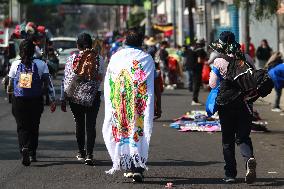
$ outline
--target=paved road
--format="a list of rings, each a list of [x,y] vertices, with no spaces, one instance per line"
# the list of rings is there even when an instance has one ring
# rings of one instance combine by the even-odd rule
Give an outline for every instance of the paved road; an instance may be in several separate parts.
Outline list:
[[[29,167],[23,167],[19,160],[20,156],[17,150],[16,124],[11,114],[11,107],[4,99],[2,90],[0,93],[0,189],[14,189],[31,188],[35,189],[46,188],[50,189],[95,188],[163,188],[169,182],[173,182],[176,189],[177,188],[247,188],[247,185],[243,183],[244,167],[242,160],[237,149],[238,171],[238,183],[232,185],[224,184],[221,180],[223,176],[223,161],[221,152],[221,137],[220,133],[209,134],[196,132],[190,133],[180,133],[168,127],[171,120],[192,109],[197,109],[189,106],[191,95],[185,90],[177,90],[173,91],[166,91],[163,96],[163,115],[161,119],[155,122],[151,143],[149,158],[149,170],[145,174],[146,178],[144,184],[134,184],[129,180],[122,177],[122,172],[114,175],[107,175],[103,172],[111,168],[111,163],[102,138],[101,130],[104,114],[104,108],[102,103],[97,122],[97,137],[95,149],[96,167],[84,166],[74,158],[77,150],[75,139],[73,118],[71,112],[63,113],[58,110],[52,114],[46,109],[41,119],[38,158],[39,162],[33,164]],[[248,188],[284,188],[284,117],[277,113],[271,113],[269,105],[257,102],[256,107],[263,118],[268,120],[271,133],[253,133],[252,136],[258,165],[257,170],[258,181]],[[207,93],[203,91],[201,95],[204,100]]]

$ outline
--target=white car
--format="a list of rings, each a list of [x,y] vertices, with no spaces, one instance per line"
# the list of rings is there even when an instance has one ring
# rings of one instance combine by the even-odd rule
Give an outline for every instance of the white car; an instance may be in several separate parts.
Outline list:
[[[70,37],[53,37],[55,38],[51,38],[51,40],[53,43],[54,50],[55,48],[59,54],[58,58],[59,60],[59,69],[64,69],[66,62],[67,58],[73,54],[76,53],[76,54],[79,53],[79,50],[77,49],[76,38]]]

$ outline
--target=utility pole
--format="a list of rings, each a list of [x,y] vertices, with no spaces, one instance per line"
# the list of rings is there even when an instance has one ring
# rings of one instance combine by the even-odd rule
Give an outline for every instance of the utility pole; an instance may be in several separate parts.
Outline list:
[[[249,8],[250,4],[248,0],[246,0],[245,2],[244,0],[245,18],[245,52],[249,54],[250,38],[249,20]]]
[[[177,30],[176,30],[178,34],[177,37],[178,35],[177,39],[177,43],[180,45],[183,45],[184,41],[184,20],[183,22],[184,18],[184,0],[179,0],[177,1],[177,5],[178,9],[177,7],[178,13]]]
[[[173,31],[173,39],[174,47],[176,47],[177,43],[176,32],[177,34],[176,30],[177,26],[176,28],[176,0],[172,0],[173,5],[172,6],[172,17]]]
[[[206,34],[206,38],[207,48],[208,46],[212,41],[212,35],[211,37],[212,29],[212,23],[211,8],[211,1],[209,0],[205,0],[205,22]]]
[[[194,41],[194,28],[193,17],[192,8],[196,7],[195,6],[195,0],[186,0],[186,5],[188,9],[188,15],[189,31],[190,43],[191,45]]]
[[[150,0],[146,0],[145,2],[144,0],[144,9],[146,13],[146,18],[145,31],[145,35],[147,36],[151,36],[152,34],[152,29],[151,18],[151,14],[152,4]]]

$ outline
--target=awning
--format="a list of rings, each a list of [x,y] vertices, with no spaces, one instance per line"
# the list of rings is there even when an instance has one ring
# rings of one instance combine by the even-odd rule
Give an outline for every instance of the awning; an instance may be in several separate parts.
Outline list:
[[[158,25],[154,24],[153,27],[155,29],[163,32],[167,32],[168,31],[173,30],[173,28],[172,24],[166,25]]]

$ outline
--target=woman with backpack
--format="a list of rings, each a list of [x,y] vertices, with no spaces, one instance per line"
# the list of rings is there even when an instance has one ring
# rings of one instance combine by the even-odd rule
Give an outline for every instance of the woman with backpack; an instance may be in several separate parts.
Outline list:
[[[218,73],[217,75],[213,70],[210,74],[209,84],[212,89],[220,83],[220,89],[216,101],[218,111],[221,125],[222,135],[223,152],[225,163],[225,177],[223,180],[228,183],[234,183],[237,175],[237,166],[235,156],[235,143],[240,146],[241,153],[245,161],[246,169],[245,181],[248,183],[253,183],[256,178],[256,161],[254,157],[252,142],[250,138],[252,118],[249,108],[250,104],[246,102],[238,87],[232,84],[228,79],[229,75],[232,70],[230,70],[235,60],[242,60],[246,61],[245,55],[241,52],[240,45],[235,40],[234,33],[227,31],[221,33],[218,40],[210,45],[211,48],[221,54],[220,57],[215,59],[213,65]],[[221,83],[218,74],[223,79]]]
[[[13,62],[9,74],[9,78],[8,92],[13,94],[12,105],[12,111],[13,115],[16,119],[20,153],[22,154],[22,165],[29,166],[31,162],[36,162],[36,152],[38,145],[39,127],[41,115],[43,111],[44,107],[43,102],[43,89],[48,90],[51,102],[51,112],[54,112],[56,108],[55,102],[55,94],[53,86],[50,77],[49,71],[46,63],[38,59],[33,59],[35,48],[35,46],[32,41],[26,39],[21,42],[20,47],[20,55],[21,59]]]
[[[68,101],[76,124],[76,137],[79,150],[76,157],[79,161],[83,160],[86,165],[94,165],[93,155],[93,151],[96,135],[96,120],[100,105],[101,87],[101,83],[103,78],[104,68],[104,60],[99,54],[98,50],[92,48],[93,42],[91,36],[85,32],[78,35],[77,42],[77,46],[80,51],[79,54],[74,54],[69,57],[65,66],[64,77],[62,81],[61,94],[61,102],[62,100],[61,108],[63,112],[66,112],[66,101]],[[87,145],[85,150],[85,127],[87,134]]]

